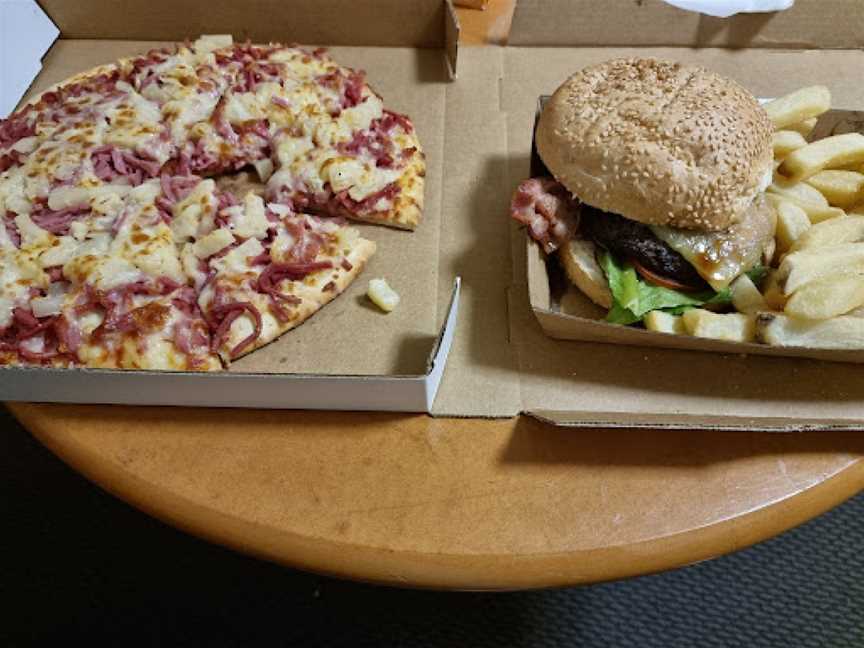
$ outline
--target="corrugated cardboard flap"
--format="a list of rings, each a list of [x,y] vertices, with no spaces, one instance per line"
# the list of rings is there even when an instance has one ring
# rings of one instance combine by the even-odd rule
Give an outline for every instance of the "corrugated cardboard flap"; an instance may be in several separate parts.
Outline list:
[[[835,48],[855,49],[864,46],[864,14],[860,0],[798,0],[792,8],[781,12],[740,14],[727,19],[711,17],[679,9],[658,0],[518,0],[508,44],[519,46],[665,46],[777,48],[812,49]]]
[[[204,2],[192,0],[39,0],[41,6],[60,29],[64,38],[178,41],[205,33],[231,33],[237,38],[261,42],[272,40],[310,44],[388,46],[443,48],[445,43],[446,1],[441,0],[357,0],[251,0],[228,2]]]
[[[59,28],[63,38],[79,39],[166,40],[180,41],[206,33],[232,34],[236,40],[355,46],[389,46],[443,49],[452,78],[456,76],[459,24],[451,0],[350,0],[265,0],[207,3],[195,0],[39,0],[40,5]]]

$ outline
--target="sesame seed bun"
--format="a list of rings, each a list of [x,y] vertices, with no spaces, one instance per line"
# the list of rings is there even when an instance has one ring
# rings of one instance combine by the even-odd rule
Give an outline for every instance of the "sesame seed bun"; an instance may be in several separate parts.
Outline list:
[[[595,303],[607,309],[612,307],[613,300],[608,281],[603,271],[597,261],[597,249],[595,244],[589,240],[574,238],[558,250],[558,256],[568,278],[575,285]]]
[[[772,124],[763,108],[750,93],[733,81],[702,68],[653,59],[617,59],[583,69],[559,87],[541,113],[536,135],[537,151],[552,174],[578,198],[591,206],[648,224],[712,231],[727,229],[751,205],[772,168]]]

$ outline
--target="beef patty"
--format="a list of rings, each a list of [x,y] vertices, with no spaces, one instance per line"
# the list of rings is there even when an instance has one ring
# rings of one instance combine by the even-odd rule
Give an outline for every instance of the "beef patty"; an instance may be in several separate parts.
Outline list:
[[[617,214],[600,210],[584,204],[581,207],[580,230],[585,236],[623,261],[634,261],[656,275],[673,280],[678,283],[699,290],[709,289],[708,285],[691,264],[680,254],[654,235],[650,227]]]

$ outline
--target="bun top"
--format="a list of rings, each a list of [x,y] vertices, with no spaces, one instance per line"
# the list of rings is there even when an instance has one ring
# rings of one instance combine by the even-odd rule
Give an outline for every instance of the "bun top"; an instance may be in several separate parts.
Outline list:
[[[539,154],[554,177],[585,203],[648,224],[712,231],[725,229],[737,220],[764,188],[772,169],[772,124],[767,114],[751,94],[735,82],[702,68],[654,59],[627,58],[610,61],[578,71],[558,88],[541,114],[535,137]]]

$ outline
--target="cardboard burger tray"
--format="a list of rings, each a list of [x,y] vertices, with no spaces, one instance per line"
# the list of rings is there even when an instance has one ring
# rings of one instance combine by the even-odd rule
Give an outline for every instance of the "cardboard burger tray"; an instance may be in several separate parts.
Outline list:
[[[578,340],[677,349],[698,350],[717,353],[731,353],[810,358],[843,362],[864,363],[864,349],[855,350],[773,346],[757,343],[732,342],[700,337],[656,332],[632,326],[613,325],[605,321],[607,310],[595,304],[568,280],[556,258],[546,255],[534,240],[526,235],[527,278],[531,308],[544,332],[551,337],[564,340]],[[814,141],[831,135],[864,131],[863,112],[833,109],[821,115],[808,140]],[[546,95],[539,98],[535,118],[530,165],[530,176],[553,176],[536,151],[536,130],[542,108],[550,97]]]
[[[338,45],[333,54],[343,63],[364,69],[389,106],[413,116],[428,157],[425,222],[412,234],[373,228],[363,232],[379,243],[379,253],[354,287],[301,327],[218,376],[156,374],[145,381],[144,372],[104,372],[120,384],[111,397],[82,387],[65,400],[175,404],[387,409],[426,411],[439,416],[509,417],[524,413],[560,425],[788,430],[809,429],[864,429],[864,373],[858,365],[803,358],[772,357],[554,339],[542,330],[530,301],[545,288],[531,285],[525,233],[509,217],[509,198],[519,182],[529,176],[533,125],[538,97],[549,94],[575,69],[621,55],[650,55],[701,64],[737,79],[757,96],[774,97],[807,84],[827,84],[838,107],[864,106],[860,72],[864,58],[864,15],[857,0],[800,0],[787,12],[714,19],[676,9],[658,0],[595,2],[591,0],[522,0],[517,4],[509,46],[459,49],[458,79],[451,82],[447,66],[456,60],[455,25],[447,3],[360,0],[296,1],[258,0],[254,14],[243,8],[203,6],[198,0],[155,0],[145,3],[104,3],[93,0],[41,0],[63,34],[47,56],[35,89],[92,65],[150,46],[131,39],[176,39],[200,33],[234,32],[235,37]],[[40,369],[0,372],[0,397],[9,400],[64,400],[63,391],[97,371],[71,370],[56,378]],[[404,298],[400,308],[387,317],[361,304],[367,278],[385,275]],[[424,381],[428,353],[441,339],[434,369],[442,370],[440,351],[452,339],[437,398],[427,382],[411,401],[394,396],[400,378]],[[462,277],[456,314],[453,288],[455,277]],[[28,374],[26,389],[14,382]]]

